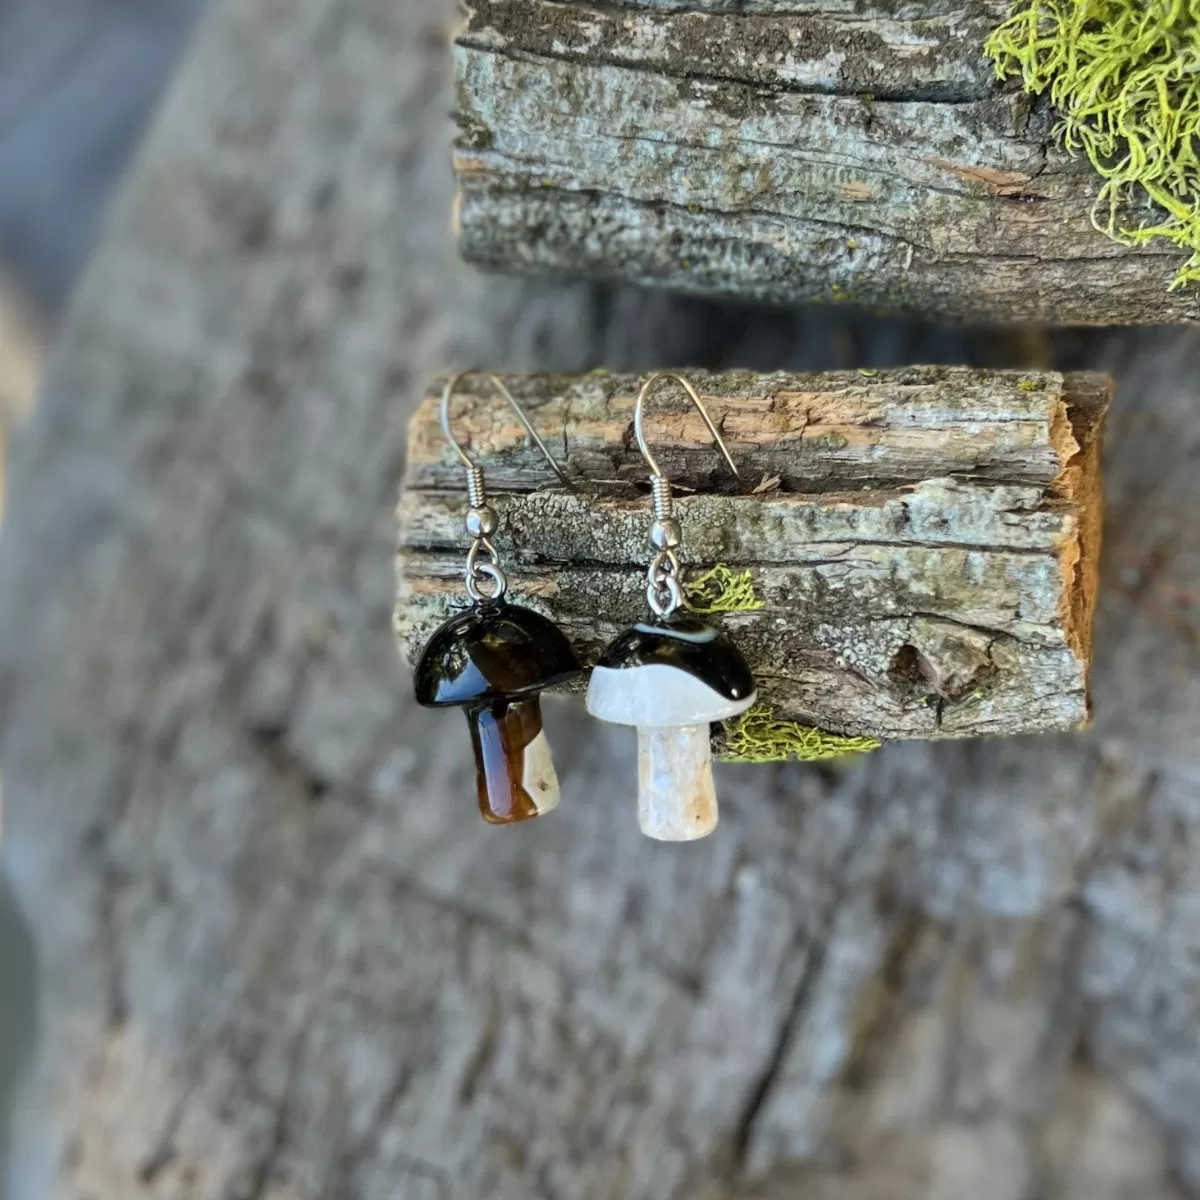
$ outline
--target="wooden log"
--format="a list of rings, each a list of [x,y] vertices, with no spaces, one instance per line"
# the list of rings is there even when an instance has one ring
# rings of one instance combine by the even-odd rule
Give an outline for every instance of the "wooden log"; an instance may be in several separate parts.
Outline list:
[[[1005,0],[899,6],[882,0],[815,4],[808,0],[711,0],[681,8],[672,0],[594,6],[558,0],[476,0],[457,44],[460,250],[474,264],[508,272],[580,274],[769,302],[852,302],[883,310],[944,314],[957,320],[1091,324],[1190,321],[1200,318],[1200,288],[1166,291],[1182,258],[1171,245],[1120,246],[1096,230],[1089,215],[1101,180],[1085,158],[1070,158],[1054,141],[1052,112],[1011,85],[997,83],[982,50],[987,33],[1005,16]]]
[[[915,368],[877,373],[785,374],[691,373],[744,476],[741,492],[685,397],[656,392],[647,415],[656,455],[677,486],[685,563],[749,571],[762,608],[723,618],[756,672],[761,699],[783,717],[829,730],[884,738],[953,737],[1073,728],[1086,720],[1100,514],[1099,448],[1110,383],[1105,376]],[[647,531],[646,467],[632,438],[631,419],[639,377],[595,373],[581,376],[507,376],[506,383],[581,485],[574,495],[562,488],[513,415],[480,375],[455,402],[456,424],[482,464],[502,522],[496,540],[515,596],[559,621],[589,665],[613,636],[644,614]],[[439,429],[437,385],[413,417],[402,500],[396,626],[403,652],[413,660],[433,629],[464,601],[463,472]]]

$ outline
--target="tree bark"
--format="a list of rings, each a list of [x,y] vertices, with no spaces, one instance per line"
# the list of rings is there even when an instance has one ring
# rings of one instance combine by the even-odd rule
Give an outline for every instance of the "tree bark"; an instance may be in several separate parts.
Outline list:
[[[1169,243],[1125,248],[1096,231],[1089,215],[1101,179],[1084,157],[1071,158],[1055,143],[1051,109],[994,78],[982,45],[1008,9],[1004,0],[910,6],[777,0],[680,6],[669,0],[595,6],[570,0],[476,0],[457,43],[460,250],[471,262],[506,272],[585,275],[760,302],[849,302],[884,311],[938,314],[957,321],[1116,324],[1192,321],[1200,317],[1200,288],[1166,291],[1183,258]]]
[[[677,486],[685,563],[749,570],[763,607],[723,621],[751,662],[762,700],[784,718],[830,730],[889,739],[1049,731],[1076,727],[1088,718],[1087,688],[1100,528],[1099,446],[1109,384],[1103,376],[918,368],[876,374],[776,375],[691,373],[744,478],[740,494],[695,411],[655,395],[647,418],[656,456]],[[507,385],[580,482],[577,494],[553,489],[554,473],[481,375],[455,402],[457,436],[469,436],[503,522],[496,537],[515,594],[559,622],[589,665],[612,638],[646,612],[647,499],[636,491],[648,470],[629,431],[639,378],[603,373],[580,377],[507,376]],[[396,629],[405,655],[413,662],[434,628],[463,603],[465,483],[439,425],[440,388],[435,387],[412,420],[402,515]]]
[[[455,361],[530,370],[649,369],[670,361],[812,370],[937,359],[978,362],[987,346],[908,325],[851,324],[819,313],[736,315],[650,293],[524,287],[448,269],[447,10],[430,0],[233,0],[215,8],[150,138],[63,328],[38,413],[16,444],[0,557],[0,759],[4,788],[4,872],[35,933],[46,1034],[38,1046],[37,1108],[12,1142],[20,1178],[63,1200],[336,1200],[910,1200],[1175,1200],[1200,1193],[1200,920],[1199,474],[1196,469],[1200,343],[1155,332],[1085,344],[1091,363],[1119,375],[1106,472],[1106,523],[1091,732],[1076,735],[892,744],[850,769],[718,767],[722,819],[716,835],[688,848],[651,846],[636,830],[632,736],[547,704],[563,799],[556,814],[503,831],[477,818],[469,749],[461,719],[416,708],[391,635],[396,498],[405,428],[425,379]]]

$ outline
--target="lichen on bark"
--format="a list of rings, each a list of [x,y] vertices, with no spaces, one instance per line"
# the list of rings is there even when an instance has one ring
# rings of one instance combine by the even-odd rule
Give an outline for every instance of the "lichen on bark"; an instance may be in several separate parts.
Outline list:
[[[724,742],[717,753],[722,762],[761,763],[791,761],[819,761],[853,756],[877,749],[881,744],[877,739],[866,736],[847,736],[835,734],[780,717],[769,704],[757,704],[740,717],[724,724]]]
[[[1091,216],[1100,182],[1087,158],[1056,144],[1052,107],[999,82],[984,43],[997,50],[1010,38],[1008,70],[1030,55],[1036,75],[1055,57],[1037,14],[1049,10],[1045,0],[976,0],[956,5],[819,5],[800,0],[675,4],[673,0],[643,0],[629,5],[562,4],[554,0],[480,0],[455,41],[459,250],[473,264],[507,273],[598,277],[773,303],[847,303],[892,311],[940,312],[957,321],[1050,324],[1194,321],[1200,314],[1200,290],[1167,286],[1181,262],[1172,240],[1148,233],[1165,219],[1125,204],[1113,226],[1116,242],[1094,229]],[[1176,0],[1174,8],[1146,10],[1175,23],[1170,37],[1190,38],[1195,18]],[[1061,13],[1115,9],[1119,0],[1070,0]],[[1188,55],[1169,68],[1186,91]],[[1163,187],[1168,208],[1190,201]],[[1104,229],[1110,212],[1103,201],[1094,216]],[[1101,37],[1085,23],[1085,49]],[[1168,130],[1185,147],[1186,129]]]
[[[1171,291],[1200,281],[1200,101],[1200,3],[1193,0],[1017,0],[1009,16],[990,36],[985,47],[1001,79],[1019,75],[1027,93],[1047,94],[1060,115],[1056,131],[1066,150],[1083,152],[1104,181],[1093,204],[1092,223],[1114,241],[1133,247],[1164,238],[1190,254],[1170,284]]]
[[[876,749],[881,744],[876,738],[839,735],[780,716],[771,705],[759,703],[737,718],[722,723],[722,732],[716,748],[717,757],[726,762],[757,763],[792,761],[817,761],[856,755]],[[722,563],[693,577],[685,586],[688,606],[694,613],[707,615],[761,610],[765,604],[755,590],[753,570],[736,571]]]
[[[754,587],[753,574],[751,570],[737,571],[723,564],[718,564],[689,580],[685,586],[689,608],[697,614],[704,615],[732,612],[746,612],[755,611],[763,607],[763,601],[758,597]]]

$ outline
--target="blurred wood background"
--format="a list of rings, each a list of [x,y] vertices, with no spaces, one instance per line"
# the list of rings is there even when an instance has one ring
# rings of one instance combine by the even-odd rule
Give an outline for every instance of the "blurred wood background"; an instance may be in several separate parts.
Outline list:
[[[135,149],[136,141],[206,0],[6,0],[0,7],[0,259],[39,305],[52,312],[62,304],[92,244],[112,190]]]
[[[628,811],[634,773],[627,736],[561,710],[550,718],[565,800],[557,815],[505,836],[477,821],[459,722],[416,709],[390,640],[395,498],[405,424],[428,376],[449,362],[569,370],[678,364],[798,369],[1013,358],[1013,340],[817,312],[733,308],[584,284],[554,288],[481,278],[454,261],[450,236],[449,7],[436,0],[224,0],[209,17],[145,146],[59,332],[41,401],[15,448],[0,562],[0,744],[8,879],[33,928],[42,974],[42,1037],[18,1150],[28,1194],[115,1200],[139,1197],[700,1198],[1163,1200],[1200,1194],[1200,524],[1200,341],[1190,332],[1057,336],[1054,364],[1116,373],[1092,728],[1086,735],[886,747],[853,769],[726,768],[719,835],[683,850],[641,840]]]
[[[127,165],[157,97],[205,0],[4,0],[0,5],[0,512],[3,504],[5,461],[12,431],[28,416],[38,385],[45,347],[98,230],[110,195]],[[11,1172],[5,1170],[6,1124],[17,1084],[34,1044],[35,968],[30,933],[5,878],[0,874],[0,1196],[25,1197],[41,1194],[45,1174],[30,1166],[52,1139],[51,1123],[34,1117],[21,1128],[24,1153]],[[20,841],[4,849],[4,875],[19,878],[28,858]]]
[[[26,416],[37,387],[47,329],[53,327],[97,233],[110,195],[133,153],[139,135],[205,0],[6,0],[0,7],[0,461],[12,427]]]

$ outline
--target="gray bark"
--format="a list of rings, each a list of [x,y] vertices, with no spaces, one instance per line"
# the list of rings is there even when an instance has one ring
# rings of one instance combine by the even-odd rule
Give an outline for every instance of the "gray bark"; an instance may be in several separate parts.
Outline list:
[[[1092,352],[1120,375],[1107,472],[1108,524],[1096,637],[1095,722],[1088,735],[888,746],[846,773],[793,766],[720,770],[721,831],[685,852],[649,845],[635,832],[630,739],[561,711],[550,715],[565,799],[556,815],[509,832],[486,829],[474,814],[470,758],[459,721],[413,708],[391,639],[395,499],[404,429],[421,384],[449,361],[557,371],[703,361],[810,369],[980,354],[979,345],[897,326],[849,326],[824,315],[724,315],[663,297],[490,285],[448,266],[443,9],[388,0],[233,0],[215,13],[160,118],[63,330],[40,409],[16,448],[0,561],[0,762],[5,786],[5,870],[37,937],[47,1027],[26,1126],[13,1141],[25,1180],[44,1167],[52,1195],[110,1200],[176,1197],[634,1200],[1172,1198],[1200,1193],[1200,921],[1198,522],[1196,338],[1143,334]]]
[[[1193,321],[1200,315],[1200,289],[1166,290],[1184,256],[1166,242],[1132,250],[1095,231],[1088,216],[1101,180],[1084,157],[1070,158],[1054,141],[1050,108],[993,79],[982,45],[1008,8],[1001,0],[931,5],[812,3],[806,0],[680,6],[659,0],[614,6],[550,0],[476,0],[456,46],[459,136],[456,153],[461,251],[473,263],[507,272],[585,275],[759,301],[851,302],[883,311],[940,314],[957,321],[1117,324]]]
[[[1088,717],[1087,687],[1100,531],[1099,447],[1109,383],[1101,376],[930,368],[871,374],[691,374],[746,481],[739,495],[698,414],[656,393],[646,415],[660,463],[676,484],[686,563],[751,571],[762,610],[728,615],[723,623],[749,658],[762,698],[782,717],[829,730],[888,739],[1050,731],[1076,727]],[[639,378],[604,373],[579,377],[508,376],[506,383],[579,482],[578,493],[539,490],[558,482],[515,418],[479,376],[457,399],[455,427],[486,474],[502,524],[496,539],[515,594],[559,622],[590,666],[610,639],[644,614],[648,503],[633,486],[648,476],[629,429]],[[463,603],[464,477],[439,427],[440,389],[435,388],[413,419],[402,500],[397,630],[405,655],[413,662],[434,628]]]

